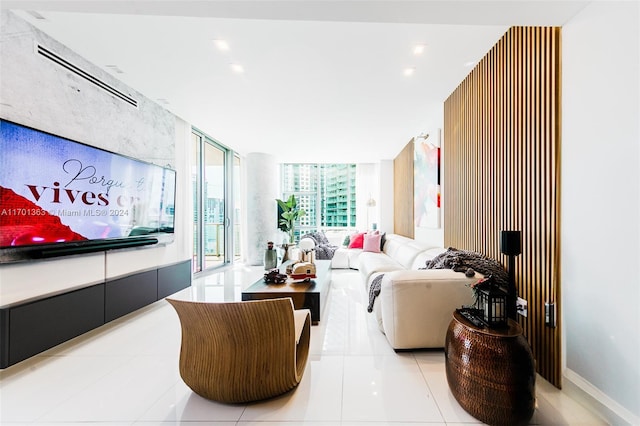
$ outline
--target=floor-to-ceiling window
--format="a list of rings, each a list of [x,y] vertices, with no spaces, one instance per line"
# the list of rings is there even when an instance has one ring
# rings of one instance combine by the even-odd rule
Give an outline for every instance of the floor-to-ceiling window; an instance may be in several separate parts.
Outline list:
[[[283,199],[287,199],[289,195],[294,194],[300,206],[306,213],[296,225],[296,240],[300,236],[312,231],[330,228],[352,228],[356,226],[356,164],[293,164],[289,163],[281,165],[281,190]]]
[[[203,199],[202,222],[204,226],[203,232],[204,258],[203,270],[225,262],[225,185],[226,181],[225,174],[225,151],[207,140],[204,146],[203,189]]]
[[[192,170],[193,211],[194,217],[193,242],[193,271],[198,272],[217,267],[227,264],[241,257],[241,249],[240,220],[241,216],[240,199],[238,191],[240,184],[240,158],[231,151],[195,128],[192,132],[192,146],[194,157],[194,164]]]

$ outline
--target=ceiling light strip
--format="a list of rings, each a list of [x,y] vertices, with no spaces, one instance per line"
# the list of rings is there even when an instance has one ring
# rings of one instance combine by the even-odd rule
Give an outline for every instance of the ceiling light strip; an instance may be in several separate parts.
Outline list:
[[[83,78],[118,98],[137,108],[138,106],[138,101],[92,75],[73,64],[50,50],[39,44],[37,44],[37,53],[43,56],[79,76]]]

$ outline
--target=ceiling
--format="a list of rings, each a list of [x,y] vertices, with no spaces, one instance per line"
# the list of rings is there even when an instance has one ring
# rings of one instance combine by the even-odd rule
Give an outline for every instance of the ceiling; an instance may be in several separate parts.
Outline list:
[[[442,103],[511,25],[563,25],[589,2],[581,1],[455,1],[288,0],[284,1],[148,0],[143,1],[119,0],[2,0],[1,9],[15,9],[16,13],[71,49],[220,142],[242,154],[267,151],[283,162],[372,162],[394,158],[412,137],[423,132],[434,134],[443,119]],[[227,41],[230,50],[221,52],[214,44],[215,39]],[[422,55],[412,53],[416,44],[427,45]],[[245,72],[235,73],[229,64],[240,64]],[[404,75],[405,68],[414,68],[411,76]]]

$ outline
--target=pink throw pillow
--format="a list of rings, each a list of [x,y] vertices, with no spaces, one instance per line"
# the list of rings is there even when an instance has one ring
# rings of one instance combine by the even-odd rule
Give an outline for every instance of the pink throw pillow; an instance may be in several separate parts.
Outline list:
[[[379,234],[365,234],[363,244],[363,251],[368,252],[380,253],[380,247],[381,235]]]
[[[352,234],[351,239],[348,248],[363,248],[363,244],[364,238],[365,233],[357,233],[353,235]]]

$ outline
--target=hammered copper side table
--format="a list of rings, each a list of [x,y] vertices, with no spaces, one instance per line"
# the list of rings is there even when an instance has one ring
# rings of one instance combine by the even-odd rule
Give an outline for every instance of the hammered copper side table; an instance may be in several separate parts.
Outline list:
[[[535,363],[529,343],[523,335],[521,325],[510,319],[507,328],[497,329],[477,327],[455,311],[447,332],[445,346],[445,363],[447,380],[451,391],[457,401],[469,414],[489,425],[515,425],[526,424],[532,417],[535,407]]]

